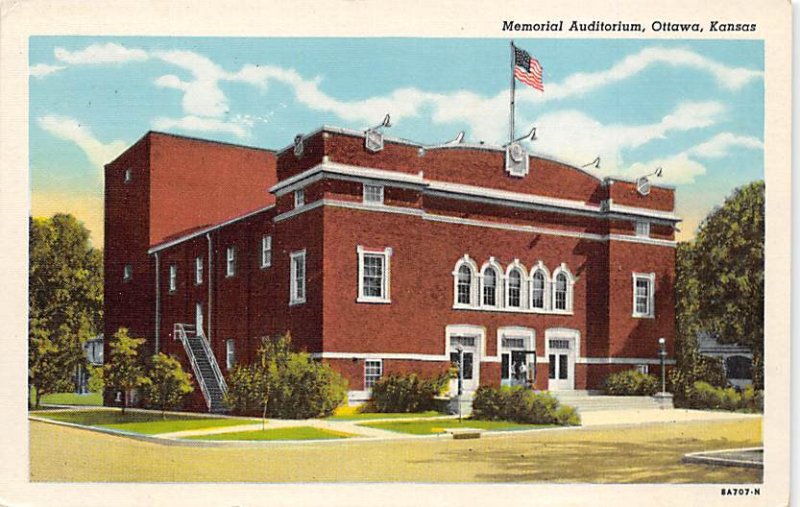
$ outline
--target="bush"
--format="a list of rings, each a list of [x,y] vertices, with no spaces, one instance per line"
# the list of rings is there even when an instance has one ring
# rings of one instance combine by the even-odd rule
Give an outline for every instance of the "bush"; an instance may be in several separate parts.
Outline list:
[[[702,356],[695,350],[691,350],[678,362],[678,366],[670,372],[668,380],[668,390],[674,394],[675,407],[688,407],[691,394],[694,385],[698,380],[719,388],[727,386],[727,381],[722,361],[718,358]]]
[[[724,388],[714,386],[706,382],[699,381],[694,383],[688,394],[685,405],[689,408],[700,409],[712,409],[732,411],[738,411],[759,412],[763,411],[763,391],[755,391],[752,386],[748,387],[741,393],[732,387]]]
[[[504,387],[500,389],[488,387],[480,387],[476,392],[473,402],[472,418],[482,420],[501,420],[527,424],[541,424],[580,425],[580,418],[575,408],[568,406],[560,406],[559,401],[548,392],[536,392],[520,387]]]
[[[183,370],[180,362],[175,357],[160,353],[151,358],[150,365],[147,378],[142,387],[145,403],[148,407],[160,409],[163,415],[167,409],[174,409],[180,407],[185,397],[194,390],[191,381],[191,376]]]
[[[265,415],[269,417],[292,419],[300,419],[329,416],[345,400],[347,388],[346,381],[327,364],[313,360],[307,353],[290,351],[290,339],[289,335],[273,339],[267,338],[263,340],[253,364],[234,368],[228,379],[229,389],[225,400],[235,413],[243,415]]]
[[[603,387],[604,393],[608,395],[627,396],[651,396],[657,393],[659,388],[659,383],[656,377],[633,370],[627,370],[611,374],[605,379]]]
[[[372,395],[369,405],[369,410],[382,413],[395,412],[417,412],[436,409],[436,398],[444,388],[450,378],[446,375],[425,379],[414,373],[406,375],[390,375],[380,378],[372,388]]]

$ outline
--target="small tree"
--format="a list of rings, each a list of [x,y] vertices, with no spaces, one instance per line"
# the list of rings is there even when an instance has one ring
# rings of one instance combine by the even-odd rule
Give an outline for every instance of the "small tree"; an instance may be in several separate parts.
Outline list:
[[[191,376],[183,370],[180,362],[175,357],[160,353],[152,357],[148,377],[143,386],[144,395],[150,406],[161,409],[163,419],[167,409],[176,408],[181,405],[184,398],[194,390],[191,381]]]
[[[127,328],[119,328],[109,343],[109,360],[104,366],[104,372],[103,376],[108,387],[121,390],[123,394],[123,414],[128,406],[130,395],[134,389],[143,385],[147,382],[144,369],[139,354],[139,349],[145,340],[141,338],[134,338],[129,336]]]

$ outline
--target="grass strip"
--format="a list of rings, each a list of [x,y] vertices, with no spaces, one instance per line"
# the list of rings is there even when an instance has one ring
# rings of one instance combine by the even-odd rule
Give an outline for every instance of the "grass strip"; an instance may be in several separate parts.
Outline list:
[[[253,441],[292,440],[312,440],[349,438],[353,435],[347,433],[307,426],[293,427],[262,430],[227,433],[187,437],[186,439],[194,440]]]
[[[425,435],[443,433],[448,429],[465,428],[473,428],[494,431],[514,431],[545,428],[553,425],[544,425],[522,424],[504,421],[486,421],[465,419],[461,422],[454,419],[446,420],[414,421],[397,421],[366,423],[359,425],[403,433],[419,435]]]

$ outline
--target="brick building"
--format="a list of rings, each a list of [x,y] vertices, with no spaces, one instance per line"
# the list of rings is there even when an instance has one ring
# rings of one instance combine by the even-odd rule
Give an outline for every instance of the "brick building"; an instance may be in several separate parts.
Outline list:
[[[105,336],[124,326],[148,340],[149,350],[175,354],[194,372],[206,400],[198,393],[195,402],[216,409],[227,368],[252,358],[260,337],[291,331],[294,346],[328,362],[348,379],[351,399],[365,398],[372,383],[383,374],[413,371],[431,375],[447,369],[457,349],[462,348],[465,389],[473,391],[479,385],[526,384],[542,390],[592,390],[612,371],[631,368],[656,370],[659,338],[666,337],[668,354],[672,356],[674,325],[674,190],[641,181],[596,178],[588,172],[557,161],[482,144],[450,143],[433,147],[365,132],[323,127],[278,152],[154,132],[150,132],[105,168]]]

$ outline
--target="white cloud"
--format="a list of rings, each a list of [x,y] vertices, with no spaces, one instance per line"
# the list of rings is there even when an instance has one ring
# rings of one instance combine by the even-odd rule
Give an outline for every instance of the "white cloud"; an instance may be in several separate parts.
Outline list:
[[[141,49],[129,49],[121,45],[114,43],[107,43],[105,44],[94,44],[78,51],[72,51],[59,47],[54,50],[55,56],[58,60],[67,63],[76,65],[85,64],[96,64],[123,63],[131,61],[143,61],[148,59],[148,53]]]
[[[52,65],[48,64],[40,63],[41,64],[36,64],[29,67],[29,73],[31,77],[41,78],[48,75],[55,73],[62,70],[66,68],[65,66]]]
[[[103,143],[96,138],[89,127],[81,124],[76,120],[72,118],[53,115],[49,115],[38,119],[39,126],[46,131],[61,139],[73,142],[82,150],[95,168],[102,169],[106,163],[110,162],[127,148],[127,142],[117,140],[109,143]]]
[[[538,140],[533,142],[531,148],[534,152],[550,156],[580,166],[588,163],[597,157],[601,156],[601,168],[597,171],[597,175],[611,175],[626,176],[638,174],[640,170],[626,167],[623,157],[623,151],[636,148],[654,140],[665,138],[669,132],[687,131],[710,126],[716,122],[724,110],[723,104],[713,102],[689,102],[681,104],[658,122],[644,125],[625,125],[617,124],[605,125],[581,112],[572,110],[555,112],[541,116],[536,121]]]
[[[690,153],[696,156],[710,158],[720,158],[728,155],[730,149],[737,146],[752,149],[763,149],[763,143],[760,139],[750,136],[740,136],[729,132],[725,132],[719,134],[707,141],[696,146],[691,149]]]
[[[160,117],[153,120],[152,124],[154,129],[159,130],[167,130],[175,128],[184,130],[204,132],[226,132],[241,138],[245,138],[249,136],[250,129],[255,122],[248,117],[237,116],[233,121],[226,121],[212,118],[193,116],[187,116],[182,118],[176,118]]]

